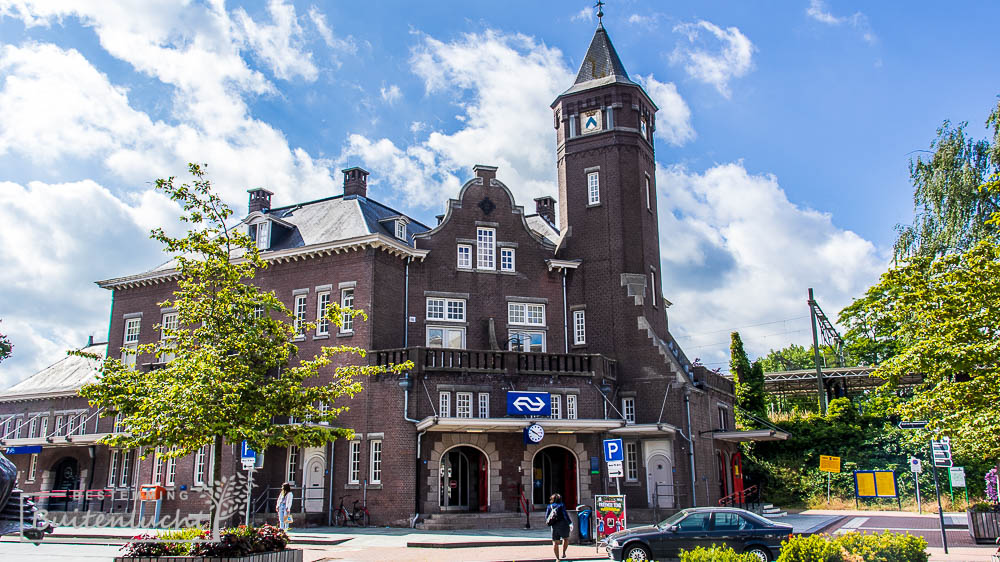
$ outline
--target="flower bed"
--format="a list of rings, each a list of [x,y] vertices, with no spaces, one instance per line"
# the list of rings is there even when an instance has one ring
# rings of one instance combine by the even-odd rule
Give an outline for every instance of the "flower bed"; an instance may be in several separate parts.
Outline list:
[[[115,558],[115,562],[178,561],[212,560],[236,562],[302,562],[302,550],[285,550],[289,538],[285,531],[273,526],[250,527],[242,525],[238,527],[221,530],[219,542],[176,542],[212,538],[210,531],[199,529],[190,529],[162,532],[155,535],[140,535],[121,548],[123,555]]]

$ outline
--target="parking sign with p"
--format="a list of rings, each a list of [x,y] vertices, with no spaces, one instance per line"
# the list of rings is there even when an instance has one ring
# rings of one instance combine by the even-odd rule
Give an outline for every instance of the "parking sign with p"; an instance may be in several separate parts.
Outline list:
[[[604,447],[605,462],[619,461],[623,461],[623,447],[621,439],[608,439],[603,441]]]

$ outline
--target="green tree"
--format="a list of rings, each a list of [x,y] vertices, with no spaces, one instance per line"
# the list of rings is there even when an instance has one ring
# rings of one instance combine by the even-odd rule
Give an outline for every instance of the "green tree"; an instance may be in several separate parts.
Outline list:
[[[760,362],[750,363],[741,338],[738,332],[731,332],[731,352],[730,371],[734,380],[737,409],[735,413],[737,425],[741,427],[753,427],[756,423],[747,413],[762,419],[766,417],[766,405],[763,369]]]
[[[786,347],[778,350],[770,350],[767,355],[759,359],[765,372],[775,372],[810,369],[815,368],[815,359],[812,347],[805,347],[794,343]],[[836,354],[832,347],[825,345],[820,348],[825,365],[836,365]]]
[[[974,140],[965,133],[967,123],[963,122],[954,127],[948,120],[937,130],[937,136],[930,146],[933,151],[928,159],[919,157],[910,163],[910,174],[914,187],[915,218],[912,225],[897,225],[898,237],[893,248],[897,261],[912,256],[934,257],[968,250],[978,242],[997,234],[1000,227],[988,221],[992,214],[1000,210],[1000,192],[980,189],[990,176],[1000,171],[1000,103],[992,111],[986,121],[987,127],[992,129],[993,140]]]
[[[144,372],[128,367],[112,353],[102,364],[98,382],[84,387],[81,393],[92,405],[122,415],[125,432],[101,439],[113,447],[167,448],[166,457],[184,456],[207,444],[214,446],[213,482],[220,481],[223,444],[247,440],[255,450],[287,445],[316,446],[337,438],[352,438],[353,431],[333,423],[347,408],[345,399],[362,390],[362,378],[372,374],[399,373],[413,366],[409,363],[385,367],[354,365],[331,366],[338,353],[364,358],[365,350],[348,346],[324,347],[316,357],[299,359],[292,339],[315,324],[295,328],[290,312],[272,291],[264,291],[252,283],[256,273],[268,266],[247,234],[225,227],[233,212],[214,194],[201,166],[189,165],[194,181],[176,186],[173,178],[157,180],[156,187],[182,206],[190,229],[183,237],[171,237],[158,227],[151,234],[172,255],[180,276],[172,300],[159,304],[177,309],[177,327],[159,326],[165,337],[155,343],[142,345],[131,353],[171,354],[174,358],[162,368]],[[334,303],[324,317],[339,326],[343,314],[366,317],[362,311],[342,309]],[[275,424],[291,417],[304,423]]]
[[[0,333],[0,362],[7,358],[11,356],[13,349],[13,345],[5,334]]]

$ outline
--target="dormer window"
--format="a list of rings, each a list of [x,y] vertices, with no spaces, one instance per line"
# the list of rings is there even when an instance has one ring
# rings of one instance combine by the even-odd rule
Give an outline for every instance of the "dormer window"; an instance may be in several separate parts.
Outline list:
[[[395,220],[395,232],[396,238],[400,239],[405,241],[407,239],[406,232],[406,225],[405,221],[401,220]]]
[[[256,242],[259,250],[265,250],[269,249],[270,243],[270,224],[267,220],[256,225]]]

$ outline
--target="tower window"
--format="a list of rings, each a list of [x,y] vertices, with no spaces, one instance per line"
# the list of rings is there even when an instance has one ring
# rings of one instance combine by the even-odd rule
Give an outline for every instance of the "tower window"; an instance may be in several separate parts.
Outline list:
[[[599,172],[591,172],[587,174],[588,188],[588,205],[594,205],[600,202]]]
[[[626,423],[635,423],[636,419],[635,410],[635,398],[631,397],[627,397],[622,399],[622,413]]]
[[[574,340],[574,345],[582,345],[586,343],[585,314],[585,310],[577,310],[573,312]]]
[[[651,268],[650,275],[651,298],[652,302],[651,303],[654,308],[658,307],[657,306],[658,294],[656,288],[656,272],[654,268]]]
[[[649,175],[645,175],[645,186],[646,206],[647,210],[652,210],[651,205],[651,187]]]

